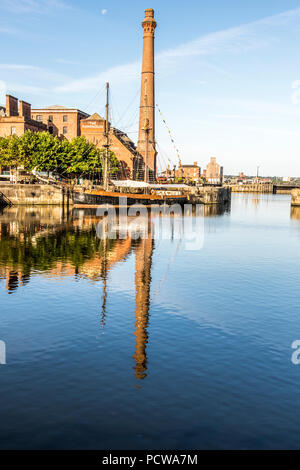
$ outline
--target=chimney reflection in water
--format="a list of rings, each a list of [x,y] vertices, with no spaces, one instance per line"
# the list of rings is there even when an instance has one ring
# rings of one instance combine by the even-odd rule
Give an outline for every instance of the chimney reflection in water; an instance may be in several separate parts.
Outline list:
[[[144,379],[147,375],[147,357],[146,350],[148,339],[148,335],[147,330],[149,318],[150,296],[151,275],[152,255],[154,242],[152,238],[151,227],[151,219],[148,220],[148,236],[144,239],[140,240],[135,250],[136,260],[135,282],[136,290],[135,330],[136,344],[136,350],[134,355],[135,363],[136,363],[134,368],[136,377],[138,379]]]

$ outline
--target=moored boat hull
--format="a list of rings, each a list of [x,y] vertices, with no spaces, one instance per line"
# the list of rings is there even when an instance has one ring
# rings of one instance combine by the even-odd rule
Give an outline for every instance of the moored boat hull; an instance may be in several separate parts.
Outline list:
[[[183,204],[188,202],[186,195],[169,195],[163,196],[140,194],[133,194],[103,191],[97,191],[93,192],[91,191],[81,192],[73,191],[71,196],[74,204],[77,205],[93,205],[95,206],[103,204],[110,204],[115,206],[124,205],[142,204],[146,205],[157,204],[166,204],[170,205],[175,204]]]

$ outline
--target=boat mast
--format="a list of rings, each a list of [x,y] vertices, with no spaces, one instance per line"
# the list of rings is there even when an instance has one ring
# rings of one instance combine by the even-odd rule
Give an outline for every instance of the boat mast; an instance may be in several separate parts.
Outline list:
[[[147,118],[144,126],[145,136],[145,159],[144,166],[145,164],[144,181],[147,182],[148,182],[148,161],[149,143],[149,131],[150,133],[149,121]]]
[[[106,150],[105,151],[104,166],[103,171],[103,175],[104,189],[108,191],[108,170],[109,150],[109,84],[107,81],[106,86],[106,114],[105,129],[105,133],[106,143],[104,146]]]
[[[144,175],[144,182],[148,183],[148,164],[149,144],[149,134],[151,129],[149,123],[148,113],[147,100],[147,77],[145,80],[145,93],[144,100],[146,113],[143,130],[144,130],[145,134],[145,149],[144,164],[145,168]]]

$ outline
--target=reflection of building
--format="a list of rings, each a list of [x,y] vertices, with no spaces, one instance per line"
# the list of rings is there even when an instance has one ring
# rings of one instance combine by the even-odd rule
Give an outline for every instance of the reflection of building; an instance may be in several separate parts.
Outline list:
[[[300,221],[300,206],[291,206],[291,217],[292,219],[296,219]]]
[[[4,276],[2,272],[0,273],[0,277],[5,277],[6,281],[6,289],[9,294],[14,292],[17,288],[25,285],[29,282],[30,276],[23,273],[8,269],[5,269],[5,271]]]
[[[150,232],[148,238],[141,240],[135,251],[136,255],[136,271],[135,275],[136,293],[136,321],[135,326],[136,346],[136,350],[134,357],[136,364],[134,368],[137,379],[143,379],[146,377],[147,363],[146,348],[148,340],[147,330],[149,318],[150,295],[151,273],[152,256],[153,246],[153,240]]]
[[[32,118],[31,111],[31,104],[21,100],[10,95],[6,95],[6,107],[2,109],[0,116],[0,137],[6,137],[11,135],[15,135],[19,136],[23,135],[26,130],[29,130],[33,132],[46,131],[47,129],[46,125],[41,122],[37,121]]]
[[[212,217],[221,216],[225,214],[225,213],[229,213],[231,208],[230,203],[227,203],[223,204],[210,204],[204,205],[204,216],[207,217]]]
[[[49,132],[49,133],[59,137],[63,137],[69,140],[76,137],[80,135],[80,121],[88,117],[88,114],[84,112],[77,109],[68,108],[63,106],[56,105],[41,109],[32,109],[32,117],[37,121],[44,124]]]

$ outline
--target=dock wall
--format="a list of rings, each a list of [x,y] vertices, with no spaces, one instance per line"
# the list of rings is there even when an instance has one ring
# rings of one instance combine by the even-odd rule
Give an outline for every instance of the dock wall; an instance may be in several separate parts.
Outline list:
[[[236,184],[228,186],[231,188],[232,192],[238,192],[238,193],[242,192],[249,193],[268,193],[273,194],[273,184],[244,184],[242,185]]]
[[[32,185],[28,184],[0,184],[0,191],[15,205],[62,205],[66,202],[66,198],[62,189],[56,187],[52,185],[42,185],[36,184]]]
[[[2,192],[10,201],[14,205],[63,205],[68,203],[67,195],[64,190],[53,185],[41,184],[28,185],[26,184],[4,184],[0,184],[0,193]],[[190,187],[187,196],[188,202],[192,203],[209,204],[225,204],[231,201],[231,189],[224,187],[215,187],[205,186],[203,187]],[[72,205],[72,199],[68,202]]]
[[[202,187],[191,187],[190,198],[190,202],[195,203],[201,203],[206,205],[211,204],[226,204],[231,201],[231,188],[225,187],[214,187],[204,186]]]

